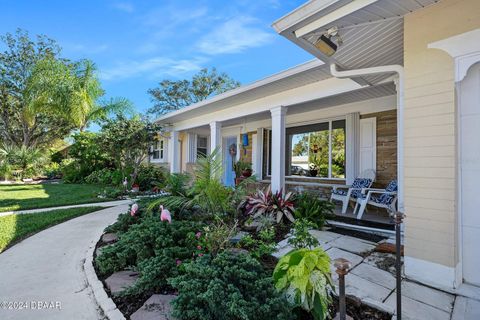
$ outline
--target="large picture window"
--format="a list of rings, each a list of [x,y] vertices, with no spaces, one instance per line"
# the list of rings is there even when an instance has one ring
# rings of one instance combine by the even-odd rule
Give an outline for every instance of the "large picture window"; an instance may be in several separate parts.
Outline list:
[[[296,176],[305,176],[325,178],[345,178],[345,121],[343,119],[296,127],[287,128],[286,137],[287,144],[286,149],[287,154],[286,161],[286,171],[287,175]]]

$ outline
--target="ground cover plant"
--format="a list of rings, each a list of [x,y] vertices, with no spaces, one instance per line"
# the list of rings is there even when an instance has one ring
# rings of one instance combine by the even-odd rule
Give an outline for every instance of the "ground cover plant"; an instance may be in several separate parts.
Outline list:
[[[102,192],[103,186],[93,185],[71,184],[13,184],[11,185],[0,185],[0,212],[31,209],[44,208],[67,205],[71,205],[106,201],[111,199],[101,199],[97,197],[98,193]]]
[[[102,209],[99,207],[82,207],[78,208],[65,209],[29,214],[9,215],[0,217],[0,252],[1,252],[10,246],[40,231],[57,224],[82,215]]]
[[[290,307],[283,296],[276,292],[270,274],[265,271],[262,265],[248,254],[236,253],[226,251],[215,256],[205,255],[184,266],[183,274],[173,278],[169,281],[174,288],[178,290],[178,296],[173,303],[173,316],[178,319],[201,320],[234,319],[257,320],[264,319],[293,319]]]

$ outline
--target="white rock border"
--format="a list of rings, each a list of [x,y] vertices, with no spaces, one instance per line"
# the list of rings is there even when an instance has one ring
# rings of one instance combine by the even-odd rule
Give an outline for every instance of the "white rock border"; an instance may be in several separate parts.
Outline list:
[[[95,243],[87,252],[84,264],[84,269],[86,276],[88,284],[92,290],[94,298],[97,304],[103,312],[107,319],[112,320],[127,320],[122,313],[117,307],[111,298],[107,294],[104,288],[103,284],[98,278],[95,271],[93,264],[93,258],[96,245]]]

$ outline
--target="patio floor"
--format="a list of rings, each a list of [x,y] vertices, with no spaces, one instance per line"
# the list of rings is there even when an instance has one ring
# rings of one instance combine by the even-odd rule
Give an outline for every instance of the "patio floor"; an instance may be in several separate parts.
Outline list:
[[[353,225],[372,228],[390,230],[394,230],[394,221],[388,214],[385,210],[378,210],[374,208],[370,209],[364,213],[362,219],[357,219],[353,212],[353,208],[349,206],[346,213],[344,214],[341,213],[341,206],[336,204],[334,211],[335,217],[331,220],[333,220]]]
[[[392,319],[396,319],[395,313],[396,299],[396,289],[395,270],[393,264],[395,258],[393,254],[376,252],[375,248],[381,242],[375,242],[329,231],[312,230],[311,232],[319,241],[321,246],[332,259],[344,258],[350,261],[353,267],[346,277],[346,294],[352,297],[366,305],[385,312],[391,315]],[[480,301],[441,291],[407,279],[402,279],[402,297],[403,319],[414,320],[472,320],[480,318]],[[277,244],[277,251],[274,255],[279,258],[293,249],[288,243],[288,238]],[[333,279],[338,291],[338,279],[333,271]]]

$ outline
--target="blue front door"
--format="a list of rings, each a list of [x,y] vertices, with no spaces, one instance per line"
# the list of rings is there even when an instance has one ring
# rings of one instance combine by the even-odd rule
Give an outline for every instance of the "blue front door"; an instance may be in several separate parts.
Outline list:
[[[223,148],[223,154],[224,174],[223,181],[224,185],[233,187],[235,184],[235,175],[233,167],[234,161],[236,161],[237,143],[237,138],[234,136],[224,138]]]

